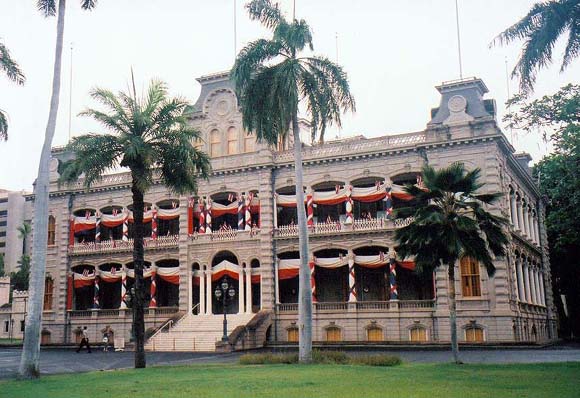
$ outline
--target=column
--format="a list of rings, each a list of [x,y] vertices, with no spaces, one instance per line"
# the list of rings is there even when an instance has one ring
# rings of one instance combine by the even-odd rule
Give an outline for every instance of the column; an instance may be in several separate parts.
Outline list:
[[[200,266],[199,277],[199,284],[200,294],[199,292],[200,301],[199,314],[201,315],[205,315],[206,313],[206,307],[205,303],[206,299],[205,294],[206,272],[203,268],[203,266]]]
[[[157,212],[157,208],[154,204],[152,207],[152,219],[151,223],[152,223],[151,239],[153,240],[157,240],[158,232]]]
[[[515,197],[513,192],[514,191],[510,192],[509,200],[509,204],[510,218],[512,225],[516,226],[517,223],[516,222],[517,217],[516,216],[515,201]]]
[[[127,276],[126,273],[126,269],[124,265],[121,270],[121,296],[120,309],[125,309],[127,308],[126,301],[126,290],[127,286],[126,281]]]
[[[349,281],[349,296],[348,301],[351,302],[356,302],[357,300],[356,283],[355,275],[355,271],[354,254],[351,250],[348,255],[348,259]]]
[[[127,242],[128,240],[128,226],[129,212],[127,208],[124,208],[123,213],[124,213],[124,217],[122,231],[123,235],[122,236],[122,240],[123,242]]]
[[[516,261],[517,261],[517,265],[516,269],[517,277],[518,295],[519,301],[524,302],[526,301],[525,295],[525,291],[522,270],[522,261],[520,257],[518,257]]]
[[[193,286],[194,278],[193,271],[190,266],[188,273],[188,315],[191,315],[193,312]]]
[[[390,300],[398,300],[398,293],[396,281],[396,254],[394,250],[390,250],[389,255],[389,274],[390,296]]]
[[[244,228],[244,202],[242,194],[238,194],[237,199],[237,210],[238,226],[238,230],[243,232]]]
[[[152,265],[150,292],[151,299],[150,297],[149,309],[150,308],[156,308],[157,306],[157,299],[156,278],[156,272],[154,266]]]
[[[525,302],[530,303],[531,301],[530,282],[529,275],[529,271],[527,261],[523,266],[524,276],[524,280],[525,298]]]
[[[527,211],[528,219],[528,235],[532,241],[535,241],[533,224],[532,219],[532,211],[531,207],[528,207]]]
[[[93,281],[94,287],[93,305],[93,309],[98,309],[100,308],[99,295],[99,277],[96,270],[95,271],[95,277]]]
[[[314,224],[313,217],[313,204],[314,206],[313,199],[313,194],[311,189],[309,189],[307,195],[306,194],[307,206],[307,226],[311,228]],[[300,205],[298,202],[296,206]]]
[[[534,227],[536,239],[536,242],[539,246],[540,244],[540,237],[539,228],[539,224],[538,219],[539,221],[539,215],[537,214],[535,214],[534,221]]]
[[[522,208],[522,202],[521,198],[518,198],[517,201],[516,205],[517,219],[517,229],[523,232],[523,227]]]
[[[245,312],[250,315],[253,311],[252,310],[252,290],[251,275],[252,271],[251,267],[247,267],[245,271],[246,275],[246,310]]]
[[[276,229],[278,228],[278,214],[276,197],[274,197],[274,202],[273,221],[273,228]]]
[[[527,206],[526,202],[522,201],[522,231],[525,235],[529,236],[529,230],[527,212]]]
[[[212,299],[213,295],[212,284],[212,272],[211,267],[210,269],[208,265],[208,269],[206,272],[206,314],[211,315],[212,315]]]
[[[205,219],[206,225],[206,233],[211,234],[212,232],[212,202],[211,198],[207,198],[206,207],[206,215]]]
[[[313,257],[309,263],[310,275],[310,280],[312,296],[312,303],[317,303],[316,292],[315,269],[315,262]]]
[[[199,208],[199,225],[198,230],[199,234],[205,234],[205,197],[201,198],[199,198],[199,204],[198,202]]]
[[[535,269],[534,272],[534,280],[536,295],[535,294],[536,299],[536,303],[537,305],[541,305],[541,297],[539,279],[539,273],[537,269]]]
[[[543,272],[541,272],[539,276],[540,278],[540,283],[541,301],[541,305],[546,306],[545,292],[544,277]]]
[[[244,269],[242,265],[239,266],[238,283],[238,314],[242,314],[245,312],[244,309]]]
[[[245,216],[245,230],[249,232],[252,228],[251,215],[251,205],[252,195],[253,194],[249,193],[245,195],[245,204],[244,208]]]
[[[279,284],[279,258],[276,257],[274,264],[275,270],[275,304],[279,304],[280,303],[279,294],[280,285]]]

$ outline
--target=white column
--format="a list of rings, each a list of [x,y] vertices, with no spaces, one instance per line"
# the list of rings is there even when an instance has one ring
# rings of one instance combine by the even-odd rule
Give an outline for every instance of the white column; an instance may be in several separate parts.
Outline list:
[[[278,227],[278,215],[276,199],[276,195],[274,195],[274,208],[273,217],[274,229],[277,229]]]
[[[212,271],[213,270],[209,269],[206,272],[206,314],[211,315],[212,315],[212,297],[213,293],[212,288]]]
[[[280,261],[277,257],[274,264],[275,266],[275,303],[278,304],[280,303],[279,294],[280,285],[279,284],[279,261]]]
[[[519,301],[524,302],[526,301],[525,296],[525,291],[522,272],[522,267],[521,258],[517,257],[517,264],[516,271],[517,277],[518,295]]]
[[[509,201],[510,219],[515,228],[517,224],[517,215],[516,210],[515,195],[514,193],[510,193]]]
[[[205,315],[206,311],[205,300],[206,302],[205,291],[205,284],[206,279],[205,277],[206,271],[202,269],[202,270],[199,271],[199,292],[200,301],[199,314],[201,315]]]
[[[539,272],[536,268],[534,271],[534,278],[536,294],[536,304],[538,305],[542,305],[540,288],[539,277]]]
[[[530,286],[529,271],[527,262],[523,265],[524,275],[524,280],[525,298],[525,302],[530,303],[531,303],[531,295]]]
[[[522,208],[522,201],[520,197],[520,201],[519,199],[516,204],[517,220],[517,229],[523,232],[523,227]]]
[[[249,266],[246,270],[246,313],[251,314],[252,312],[252,291],[251,274],[252,270]]]
[[[540,285],[541,299],[541,303],[544,307],[546,304],[545,295],[545,291],[544,276],[542,271],[539,276],[540,278]]]
[[[536,216],[534,218],[534,228],[535,232],[536,242],[539,246],[540,243],[540,239],[539,226],[538,219],[539,221],[539,216],[537,213]]]
[[[529,280],[530,287],[531,303],[536,304],[536,288],[534,280],[534,269],[531,267],[530,266],[529,272],[529,276],[530,282]]]
[[[189,315],[192,314],[193,304],[193,272],[190,267],[188,271],[188,306],[189,304],[188,313]]]
[[[354,258],[354,254],[350,251],[348,258],[348,266],[349,278],[348,276],[349,284],[349,294],[348,301],[351,302],[355,302],[357,301],[357,297],[355,287],[355,277]]]
[[[532,239],[530,240],[535,241],[533,224],[532,219],[532,212],[530,207],[528,207],[527,216],[528,214],[528,231],[529,229],[528,236]]]
[[[529,236],[528,216],[527,207],[527,203],[522,201],[522,228],[523,226],[522,231],[525,235]]]
[[[244,312],[244,270],[241,264],[239,267],[238,292],[238,303],[239,308],[238,310],[238,314],[243,314]]]

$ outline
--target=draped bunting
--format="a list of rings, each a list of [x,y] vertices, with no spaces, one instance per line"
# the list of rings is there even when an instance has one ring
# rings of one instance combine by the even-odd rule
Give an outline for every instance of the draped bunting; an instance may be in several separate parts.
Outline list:
[[[194,231],[193,232],[193,228],[194,214],[195,214],[194,209],[195,207],[194,198],[188,198],[187,219],[188,231],[188,235],[192,235]]]
[[[74,283],[74,279],[73,275],[68,275],[67,280],[67,286],[66,305],[66,309],[68,310],[72,310],[73,308],[73,295]]]
[[[92,286],[95,278],[95,272],[88,274],[73,273],[73,284],[75,289],[81,288],[83,287]]]
[[[122,279],[122,274],[120,269],[118,269],[112,268],[111,271],[100,271],[99,274],[100,279],[105,282],[109,283],[113,283],[118,281]]]
[[[223,205],[219,203],[215,202],[212,203],[212,217],[217,217],[221,216],[225,214],[229,214],[236,215],[238,211],[238,205],[235,201],[227,205]]]
[[[179,277],[179,267],[157,267],[156,272],[156,276],[163,280],[164,281],[173,284],[178,285],[180,280]]]
[[[145,268],[143,272],[143,276],[144,278],[148,278],[152,276],[153,271],[152,267],[148,267],[150,268]],[[134,279],[135,277],[135,273],[134,269],[127,269],[126,271],[128,279],[129,278]]]
[[[128,214],[121,212],[117,214],[116,215],[102,214],[101,219],[101,223],[105,226],[110,228],[122,225]]]
[[[156,308],[157,306],[157,299],[156,292],[157,294],[156,283],[156,275],[155,271],[153,271],[151,276],[150,293],[150,300],[149,307],[152,308]]]
[[[412,196],[406,193],[403,186],[395,184],[389,185],[381,183],[375,186],[369,187],[343,187],[333,191],[316,192],[312,192],[313,203],[319,205],[334,205],[349,201],[349,195],[352,200],[366,203],[375,202],[383,199],[387,194],[387,190],[390,189],[391,195],[399,199],[406,200],[411,200]],[[296,207],[296,195],[288,195],[276,194],[276,202],[277,206],[286,207]]]
[[[389,257],[385,254],[380,254],[376,255],[368,255],[364,256],[358,255],[354,255],[354,263],[359,266],[366,268],[379,268],[389,264]],[[279,259],[279,280],[290,279],[299,275],[300,259]],[[342,257],[326,258],[314,258],[314,264],[319,267],[330,269],[339,268],[348,264],[348,259],[347,255]],[[415,261],[396,261],[396,265],[409,270],[415,270]]]
[[[213,273],[212,276],[212,281],[220,280],[223,276],[227,275],[233,279],[238,280],[241,267],[238,265],[228,261],[229,260],[224,260],[212,268]]]
[[[132,210],[127,212],[122,212],[118,214],[99,214],[99,216],[80,216],[72,217],[71,226],[73,233],[76,233],[88,230],[96,229],[98,219],[100,219],[100,224],[107,227],[112,228],[123,224],[127,221],[133,223],[133,214]],[[174,209],[158,209],[159,214],[158,217],[165,220],[174,219],[179,217],[179,208]],[[147,223],[152,221],[153,214],[153,210],[149,210],[143,213],[143,223]]]
[[[157,209],[157,218],[161,220],[170,220],[179,218],[180,214],[179,213],[180,210],[179,207],[175,207],[177,208],[167,209],[160,209],[162,208]]]

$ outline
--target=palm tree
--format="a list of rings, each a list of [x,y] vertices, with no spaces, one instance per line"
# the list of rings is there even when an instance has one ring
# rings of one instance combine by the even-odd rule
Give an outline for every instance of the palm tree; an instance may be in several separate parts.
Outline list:
[[[136,340],[135,367],[143,369],[146,365],[144,347],[144,297],[143,264],[144,260],[143,231],[144,194],[154,182],[160,180],[166,187],[179,194],[197,192],[197,177],[209,178],[210,162],[208,156],[193,146],[194,141],[200,139],[200,133],[188,126],[185,111],[189,104],[181,98],[169,98],[165,83],[153,80],[150,84],[147,95],[138,99],[133,86],[133,94],[120,93],[116,95],[110,91],[98,88],[91,91],[91,96],[105,107],[106,111],[87,109],[80,115],[92,117],[114,134],[89,134],[73,138],[66,148],[75,154],[74,159],[64,164],[61,179],[68,182],[77,180],[80,175],[84,174],[84,183],[87,188],[100,179],[104,173],[117,165],[128,168],[132,179],[131,188],[133,201],[134,235],[133,259],[135,271],[135,287],[133,328]]]
[[[449,167],[438,170],[426,165],[422,171],[423,179],[425,187],[408,186],[404,189],[415,198],[416,207],[401,208],[398,215],[404,217],[413,216],[414,220],[411,224],[396,231],[395,236],[398,245],[397,252],[403,258],[414,255],[417,273],[432,274],[437,267],[447,267],[448,271],[450,322],[452,349],[455,362],[460,363],[457,338],[455,290],[455,265],[462,256],[467,256],[483,264],[491,277],[495,271],[492,255],[503,257],[508,240],[503,228],[507,220],[492,214],[485,209],[485,205],[493,205],[502,195],[501,193],[479,194],[475,193],[485,185],[478,182],[481,170],[477,168],[468,172],[462,163],[453,163]]]
[[[32,267],[30,275],[30,282],[28,315],[26,319],[24,342],[19,371],[21,378],[39,378],[39,370],[40,339],[45,279],[46,251],[48,232],[49,168],[52,142],[55,131],[59,100],[61,76],[61,65],[66,4],[66,0],[58,0],[58,10],[56,0],[37,0],[37,9],[46,17],[53,16],[58,12],[57,23],[57,35],[56,39],[51,100],[49,114],[39,165],[38,173],[34,189],[34,231],[32,249]],[[86,10],[90,10],[95,7],[97,0],[80,0],[81,7]]]
[[[14,82],[19,85],[23,85],[25,81],[25,77],[19,66],[17,62],[12,59],[10,53],[8,49],[4,44],[0,42],[0,69],[5,73],[8,78]],[[8,128],[7,117],[5,113],[0,109],[0,139],[8,140],[8,133],[7,135]]]
[[[308,264],[308,236],[304,203],[302,156],[298,115],[299,105],[303,103],[312,121],[312,141],[317,137],[323,142],[326,126],[333,123],[341,126],[341,112],[355,109],[355,102],[350,92],[347,76],[341,67],[323,57],[298,57],[306,47],[313,51],[312,35],[308,24],[303,20],[286,21],[277,5],[271,5],[270,0],[253,0],[246,6],[251,20],[257,20],[274,33],[270,40],[259,39],[248,44],[238,55],[231,74],[240,103],[245,131],[254,131],[258,141],[275,145],[292,131],[294,142],[297,211],[299,235],[299,248],[301,261],[299,289],[300,293],[299,308],[299,357],[301,362],[310,362],[312,357],[312,294],[310,284],[310,272]]]
[[[520,90],[526,94],[531,92],[535,83],[537,71],[551,64],[553,48],[560,37],[568,33],[567,42],[560,71],[564,71],[569,65],[580,53],[580,0],[550,0],[536,3],[524,17],[497,36],[491,44],[507,44],[517,40],[525,40],[518,62],[512,72],[512,77],[520,77]]]
[[[28,222],[23,222],[22,226],[17,227],[18,235],[19,238],[22,239],[22,255],[26,254],[26,249],[27,241],[28,237],[32,231],[31,226]]]

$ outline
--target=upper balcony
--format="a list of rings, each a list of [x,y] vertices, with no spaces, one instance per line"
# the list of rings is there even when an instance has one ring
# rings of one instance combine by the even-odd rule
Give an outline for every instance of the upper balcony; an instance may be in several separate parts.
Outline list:
[[[73,245],[69,245],[69,255],[87,255],[103,253],[111,253],[132,251],[134,247],[134,239],[118,240],[110,240],[95,242],[74,243]],[[144,239],[144,249],[147,250],[169,248],[177,248],[179,241],[179,235],[169,235],[167,236],[160,236],[155,239],[148,238]]]
[[[258,239],[259,237],[260,229],[255,227],[248,230],[226,229],[203,233],[195,232],[189,236],[190,243],[200,244],[204,244],[216,242],[236,241],[237,242]]]
[[[310,236],[326,236],[346,233],[369,232],[378,232],[394,230],[409,225],[413,220],[412,216],[408,218],[392,219],[378,218],[356,219],[351,223],[347,224],[345,221],[341,221],[320,223],[315,223],[308,227]],[[293,224],[278,227],[274,231],[274,237],[279,238],[293,238],[298,236],[298,226]]]

